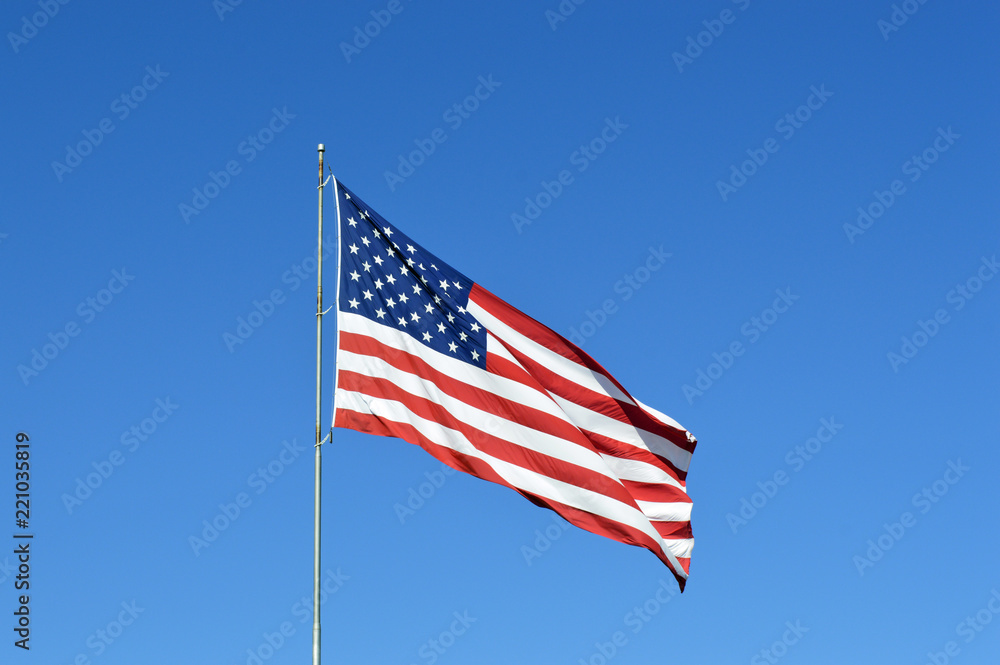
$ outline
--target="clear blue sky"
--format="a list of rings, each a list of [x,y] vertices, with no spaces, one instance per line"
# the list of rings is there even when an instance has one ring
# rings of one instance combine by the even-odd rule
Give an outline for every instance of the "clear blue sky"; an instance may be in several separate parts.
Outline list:
[[[679,596],[667,569],[647,551],[570,529],[509,490],[463,475],[438,476],[440,465],[414,445],[339,429],[325,450],[324,547],[332,594],[324,607],[324,662],[447,665],[462,663],[755,663],[926,662],[993,663],[1000,648],[998,353],[1000,314],[998,203],[998,6],[988,2],[893,2],[769,3],[752,0],[676,3],[561,2],[497,3],[386,1],[337,3],[185,2],[169,4],[7,1],[0,12],[4,132],[0,170],[0,263],[2,274],[0,521],[0,662],[254,664],[308,662],[311,626],[301,601],[311,590],[315,316],[316,144],[323,142],[334,173],[385,217],[457,269],[562,334],[573,335],[637,397],[677,419],[700,439],[689,476],[695,543],[689,588]],[[14,438],[20,430],[31,436],[31,652],[14,648]],[[326,327],[324,428],[330,418],[335,329]]]

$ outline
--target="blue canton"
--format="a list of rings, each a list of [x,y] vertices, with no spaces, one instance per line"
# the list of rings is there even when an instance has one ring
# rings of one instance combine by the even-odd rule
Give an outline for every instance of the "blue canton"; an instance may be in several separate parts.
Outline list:
[[[377,323],[394,328],[442,354],[485,368],[486,360],[486,330],[466,309],[473,281],[443,262],[389,223],[340,183],[338,183],[341,225],[341,264],[339,306],[341,311],[361,315]]]

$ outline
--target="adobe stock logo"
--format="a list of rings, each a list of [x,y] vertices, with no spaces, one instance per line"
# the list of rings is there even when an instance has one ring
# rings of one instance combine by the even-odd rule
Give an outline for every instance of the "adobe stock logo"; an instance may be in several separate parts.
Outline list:
[[[745,354],[748,347],[738,340],[733,340],[721,353],[717,352],[712,354],[714,361],[708,364],[704,370],[698,367],[694,384],[684,384],[681,389],[689,404],[693,404],[696,397],[702,397],[727,371],[733,367],[737,359]],[[770,306],[741,325],[740,332],[748,339],[748,345],[755,344],[778,320],[781,315],[788,311],[800,297],[791,293],[790,287],[775,290],[777,297]]]
[[[901,541],[908,530],[916,526],[918,519],[914,513],[906,511],[901,513],[897,521],[883,524],[883,532],[867,541],[867,549],[863,555],[855,555],[852,560],[859,575],[863,576],[868,568],[872,568],[876,563],[884,558],[885,554]],[[955,461],[949,460],[942,476],[913,495],[911,499],[912,505],[919,510],[921,515],[927,514],[965,475],[971,469],[963,464],[960,458]]]
[[[40,351],[37,346],[32,348],[30,362],[19,364],[16,369],[24,385],[27,386],[32,378],[36,377],[50,365],[70,344],[72,339],[79,335],[85,328],[74,320],[70,320],[54,333],[49,332],[47,336],[49,342],[42,344]],[[100,289],[92,296],[79,303],[75,310],[84,325],[90,324],[97,318],[97,314],[104,311],[128,286],[134,278],[124,267],[120,270],[113,270],[105,288]]]
[[[676,51],[671,55],[677,68],[679,73],[683,73],[685,66],[691,64],[705,52],[723,33],[728,25],[734,24],[738,16],[733,10],[726,8],[719,13],[718,18],[703,20],[702,24],[705,29],[692,36],[687,37],[684,53]],[[737,5],[740,11],[744,11],[751,5],[751,0],[732,0],[733,4]]]
[[[765,140],[760,148],[748,148],[745,152],[749,158],[739,164],[733,163],[730,167],[730,174],[726,180],[719,179],[716,183],[717,190],[723,202],[727,202],[731,196],[741,188],[769,161],[770,157],[779,151],[783,144],[775,138],[771,136]],[[821,84],[818,89],[815,85],[810,87],[810,93],[804,102],[791,112],[787,113],[775,122],[774,129],[786,144],[824,106],[835,93],[827,90],[825,84]]]
[[[62,183],[66,175],[72,173],[104,141],[105,137],[118,128],[110,117],[105,117],[98,121],[95,128],[81,130],[83,139],[72,145],[66,144],[64,161],[52,161],[51,166],[58,182]],[[155,67],[147,66],[143,78],[131,89],[122,93],[109,103],[109,110],[121,121],[126,120],[139,106],[171,74],[162,70],[158,63]]]
[[[893,207],[895,203],[909,191],[905,182],[900,179],[894,179],[885,190],[873,189],[873,198],[863,206],[858,206],[856,210],[858,214],[855,222],[842,224],[848,241],[853,244],[856,238],[867,231]],[[961,138],[950,125],[946,128],[938,127],[936,136],[930,144],[918,154],[914,154],[900,166],[902,175],[907,176],[910,183],[915,183]]]
[[[649,598],[642,603],[636,605],[623,616],[623,626],[629,629],[631,635],[624,630],[617,630],[610,635],[608,640],[595,642],[593,651],[585,658],[578,658],[577,665],[607,665],[623,648],[629,644],[630,638],[643,630],[653,619],[677,594],[677,590],[666,580],[661,579],[655,590]]]
[[[404,504],[399,502],[393,504],[393,509],[401,525],[405,523],[408,518],[412,516],[426,504],[446,482],[448,478],[456,473],[454,469],[442,463],[439,470],[430,471],[423,474],[426,480],[415,487],[410,487]]]
[[[235,522],[240,518],[253,503],[253,499],[248,492],[242,491],[235,495],[232,502],[218,504],[219,512],[202,522],[200,534],[193,534],[188,537],[188,542],[195,557],[200,556],[201,551],[208,548]],[[307,450],[293,438],[291,444],[286,440],[282,441],[282,447],[279,453],[265,465],[258,468],[247,477],[246,485],[254,490],[256,495],[261,495]]]
[[[93,470],[82,477],[75,477],[76,483],[72,493],[62,493],[61,499],[68,514],[72,514],[75,509],[79,507],[107,482],[117,469],[126,463],[128,459],[122,451],[116,448],[109,453],[107,457],[91,463]],[[129,453],[134,453],[179,409],[179,405],[175,403],[168,397],[155,399],[155,406],[149,415],[122,433],[119,440],[122,447]]]
[[[578,6],[583,4],[586,0],[561,0],[555,10],[549,9],[544,14],[547,21],[553,31],[557,29],[560,23],[565,22],[576,10]]]
[[[192,197],[190,205],[183,201],[178,204],[178,212],[186,224],[190,224],[192,218],[197,216],[207,208],[233,181],[243,171],[243,167],[254,161],[297,116],[284,107],[280,110],[276,107],[272,107],[272,114],[267,123],[256,132],[249,135],[236,146],[236,153],[243,157],[243,162],[233,159],[228,160],[218,172],[210,170],[207,174],[208,178],[203,185],[192,188]]]
[[[908,21],[910,17],[916,14],[927,0],[905,0],[900,4],[893,4],[889,20],[879,19],[876,24],[885,41],[887,42],[891,33],[898,32]]]
[[[907,364],[940,332],[943,327],[952,321],[951,314],[945,308],[938,308],[928,320],[918,319],[915,325],[918,329],[907,335],[902,336],[898,353],[894,351],[887,352],[887,359],[894,372],[898,373],[900,367]],[[963,282],[957,284],[945,296],[946,302],[951,304],[953,312],[959,312],[984,288],[985,284],[992,280],[1000,270],[1000,264],[994,254],[991,258],[981,257],[977,271]]]
[[[533,223],[554,203],[575,180],[573,173],[568,168],[561,170],[551,182],[540,181],[541,189],[534,196],[524,197],[525,205],[522,215],[515,211],[510,217],[515,229],[519,234],[523,233],[523,227]],[[569,165],[575,167],[577,173],[583,173],[605,152],[610,144],[616,141],[629,126],[617,116],[613,120],[609,117],[604,118],[604,126],[589,142],[580,144],[568,157]]]
[[[373,20],[366,22],[363,27],[355,25],[352,43],[341,41],[339,47],[347,63],[351,62],[352,58],[358,55],[373,42],[392,21],[393,17],[403,12],[405,8],[399,0],[390,0],[384,9],[370,11],[369,13]]]
[[[405,154],[399,152],[396,170],[385,170],[384,175],[388,187],[392,193],[421,167],[440,145],[448,141],[449,135],[442,127],[436,127],[426,137],[412,140],[416,148]],[[482,75],[477,78],[477,85],[469,95],[445,109],[441,116],[454,133],[481,107],[482,103],[489,99],[504,83],[494,80],[492,73],[484,77]]]
[[[461,612],[456,611],[451,615],[455,618],[450,624],[448,628],[442,631],[435,637],[428,640],[417,649],[418,656],[429,665],[433,665],[447,650],[454,646],[458,638],[465,634],[472,625],[478,620],[470,615],[467,609]]]
[[[745,526],[760,513],[763,509],[793,477],[822,452],[824,445],[830,443],[844,426],[832,416],[828,418],[821,418],[815,435],[806,439],[802,444],[795,446],[786,453],[784,460],[791,470],[791,474],[783,469],[779,469],[763,481],[759,481],[755,484],[759,490],[741,498],[738,510],[726,514],[725,519],[733,534],[737,533],[739,528]]]
[[[38,0],[38,6],[41,10],[32,14],[30,18],[26,15],[22,17],[21,28],[18,33],[8,32],[7,38],[15,54],[19,53],[21,47],[27,44],[29,40],[37,36],[39,30],[48,25],[50,19],[54,18],[59,12],[62,5],[68,4],[71,0]]]
[[[621,295],[621,303],[627,302],[647,283],[651,280],[652,276],[664,266],[673,253],[664,252],[664,244],[657,248],[649,245],[647,257],[633,270],[624,274],[613,286],[614,292]],[[567,338],[579,347],[583,347],[588,339],[594,336],[608,321],[610,317],[620,311],[618,298],[606,298],[596,310],[585,310],[585,318],[575,326],[571,326]]]

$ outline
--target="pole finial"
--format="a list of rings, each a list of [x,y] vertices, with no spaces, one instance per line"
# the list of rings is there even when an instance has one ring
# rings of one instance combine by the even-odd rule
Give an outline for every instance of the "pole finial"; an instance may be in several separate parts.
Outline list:
[[[325,150],[325,145],[321,143],[318,146],[318,151],[320,152],[324,152]]]

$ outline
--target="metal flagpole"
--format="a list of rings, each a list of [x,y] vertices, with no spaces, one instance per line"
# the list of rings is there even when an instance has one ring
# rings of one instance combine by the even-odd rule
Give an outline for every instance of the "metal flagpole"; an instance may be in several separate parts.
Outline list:
[[[318,150],[319,159],[318,234],[318,253],[317,257],[318,271],[317,302],[317,359],[316,392],[315,482],[314,505],[314,578],[313,601],[314,620],[313,625],[313,665],[320,665],[321,661],[320,595],[321,591],[320,581],[321,567],[321,475],[322,463],[321,448],[322,444],[321,433],[322,325],[323,308],[322,299],[323,218],[323,193],[324,187],[323,170],[325,146],[319,143]]]

